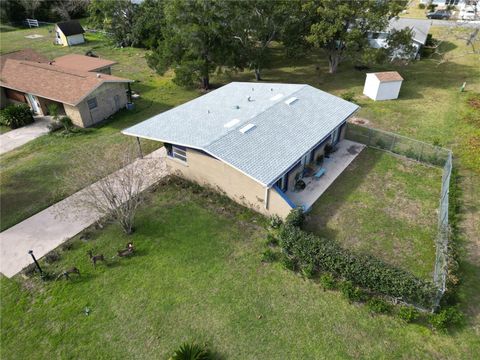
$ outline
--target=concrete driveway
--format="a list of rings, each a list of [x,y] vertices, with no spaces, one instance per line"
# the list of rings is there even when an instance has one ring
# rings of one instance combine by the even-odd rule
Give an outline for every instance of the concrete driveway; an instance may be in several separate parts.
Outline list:
[[[90,209],[79,207],[79,198],[84,196],[86,190],[84,189],[0,233],[0,272],[8,277],[12,277],[33,261],[27,251],[32,249],[36,257],[40,258],[100,219],[102,215]],[[166,156],[165,148],[163,147],[127,166],[135,166],[135,171],[141,172],[144,179],[141,189],[146,189],[157,182],[163,177],[168,175],[169,171],[162,159]],[[106,178],[118,179],[118,174],[124,169],[121,169],[115,173]],[[95,187],[97,182],[88,187]],[[119,197],[123,195],[119,189]]]
[[[4,134],[0,135],[0,154],[3,154],[23,145],[32,140],[45,134],[49,133],[48,126],[52,119],[48,116],[44,117],[35,117],[35,122],[29,125],[16,129],[10,131]]]

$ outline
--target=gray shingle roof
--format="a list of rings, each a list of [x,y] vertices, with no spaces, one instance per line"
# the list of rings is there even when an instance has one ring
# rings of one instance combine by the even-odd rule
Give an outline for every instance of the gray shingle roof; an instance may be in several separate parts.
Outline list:
[[[411,28],[413,33],[413,39],[421,44],[425,45],[430,28],[431,24],[430,20],[415,19],[403,18],[392,18],[389,23],[388,30],[394,29],[397,30],[402,30],[406,28]]]
[[[182,145],[203,150],[231,165],[265,185],[270,185],[291,166],[320,141],[327,136],[340,124],[358,109],[357,105],[307,85],[266,83],[231,83],[225,86],[171,110],[157,115],[145,121],[123,131],[124,134]],[[254,128],[244,133],[238,131],[249,124],[255,124]],[[288,106],[285,101],[293,97],[299,99]],[[232,125],[225,128],[225,124]]]

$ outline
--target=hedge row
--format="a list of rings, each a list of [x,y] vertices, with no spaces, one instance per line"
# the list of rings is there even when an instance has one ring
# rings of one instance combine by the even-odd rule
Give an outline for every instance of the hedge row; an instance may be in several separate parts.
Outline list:
[[[418,278],[410,273],[387,264],[373,257],[355,254],[343,248],[334,240],[320,238],[304,231],[300,227],[292,225],[288,220],[280,232],[280,244],[284,253],[288,258],[294,268],[301,270],[306,269],[318,272],[327,272],[350,281],[358,286],[369,290],[373,292],[393,297],[426,308],[430,308],[436,292],[433,283]]]
[[[28,105],[24,104],[17,105],[9,105],[4,109],[0,111],[0,124],[6,126],[10,127],[11,129],[15,129],[29,124],[34,122],[34,117],[33,119],[32,113]]]

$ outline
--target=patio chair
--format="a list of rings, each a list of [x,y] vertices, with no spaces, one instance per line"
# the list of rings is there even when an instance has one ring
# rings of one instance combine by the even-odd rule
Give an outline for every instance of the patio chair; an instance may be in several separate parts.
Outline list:
[[[326,169],[325,168],[321,168],[314,174],[314,178],[317,180],[321,178],[326,172]]]

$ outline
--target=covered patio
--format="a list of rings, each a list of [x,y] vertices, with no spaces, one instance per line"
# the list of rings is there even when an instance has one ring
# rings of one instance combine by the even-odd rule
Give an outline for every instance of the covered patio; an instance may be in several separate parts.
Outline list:
[[[302,206],[307,212],[315,202],[328,188],[334,181],[348,166],[359,154],[365,147],[365,145],[348,140],[343,139],[335,145],[336,150],[327,157],[324,160],[315,173],[317,174],[322,167],[324,170],[322,177],[316,177],[314,173],[312,176],[305,176],[301,179],[305,182],[306,187],[302,190],[287,191],[285,194],[296,206]]]

